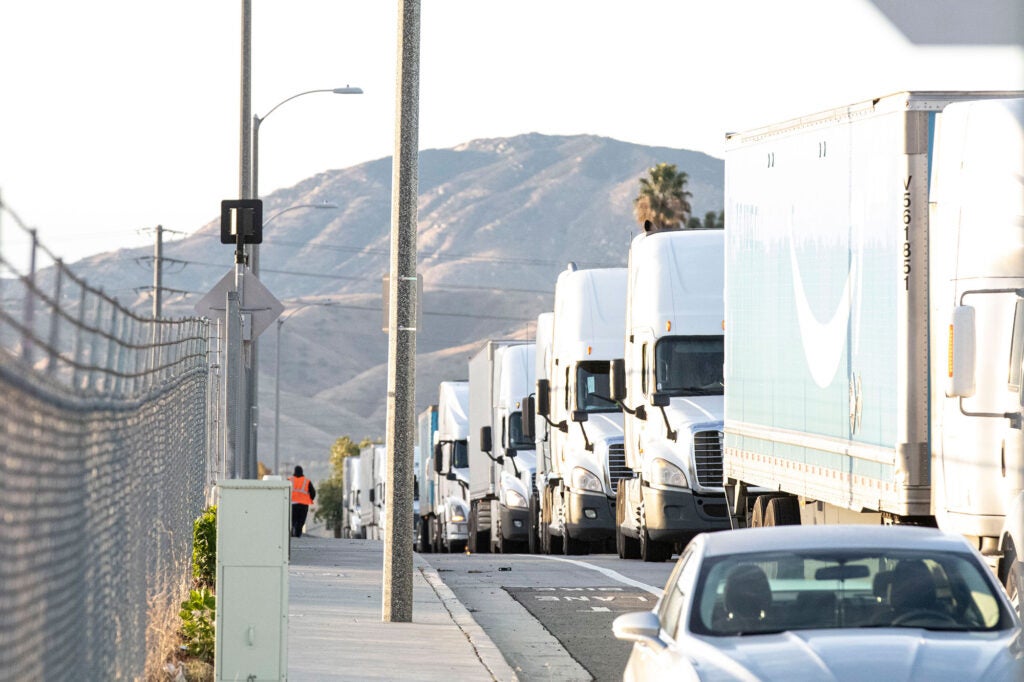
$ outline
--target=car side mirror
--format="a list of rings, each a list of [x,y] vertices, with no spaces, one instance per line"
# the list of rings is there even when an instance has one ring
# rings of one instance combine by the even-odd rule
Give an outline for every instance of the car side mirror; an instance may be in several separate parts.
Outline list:
[[[544,417],[550,417],[550,383],[548,379],[539,379],[536,383],[536,397],[537,405],[536,410],[538,414]]]
[[[492,432],[490,426],[482,426],[480,429],[480,451],[489,453],[492,452]]]
[[[661,392],[654,392],[651,397],[651,405],[655,407],[667,407],[670,403],[670,397],[667,393]]]
[[[522,426],[523,434],[527,441],[534,441],[536,433],[535,430],[535,413],[536,405],[534,396],[530,395],[522,399]]]
[[[625,401],[626,396],[625,364],[623,359],[613,359],[610,363],[609,385],[610,396],[613,400],[621,402]]]
[[[618,639],[632,642],[646,644],[657,650],[665,649],[667,645],[660,637],[661,626],[657,614],[652,611],[630,612],[619,616],[613,622],[613,634]]]

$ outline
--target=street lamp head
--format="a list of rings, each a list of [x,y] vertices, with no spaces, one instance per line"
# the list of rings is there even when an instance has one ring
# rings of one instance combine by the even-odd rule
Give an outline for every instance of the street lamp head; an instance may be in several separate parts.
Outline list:
[[[345,86],[345,87],[334,88],[332,91],[335,94],[363,94],[363,90],[358,87]]]
[[[323,203],[313,205],[313,208],[320,209],[337,209],[341,206],[335,202],[324,201]]]

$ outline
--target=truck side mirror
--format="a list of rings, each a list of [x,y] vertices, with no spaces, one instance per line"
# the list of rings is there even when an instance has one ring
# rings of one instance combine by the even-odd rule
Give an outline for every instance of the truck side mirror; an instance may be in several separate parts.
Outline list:
[[[522,426],[523,434],[526,440],[531,441],[535,441],[535,413],[536,405],[534,396],[526,396],[521,402],[522,406]]]
[[[580,423],[588,421],[588,414],[586,410],[574,410],[571,414],[571,420],[574,422]]]
[[[546,417],[550,417],[550,381],[547,379],[539,379],[536,383],[537,414]]]
[[[454,471],[449,471],[446,476],[446,480],[451,481],[457,481],[457,476]]]
[[[375,502],[375,488],[371,488],[368,492],[369,492],[369,500],[371,503]]]
[[[669,406],[670,402],[670,397],[667,393],[661,392],[654,392],[651,396],[651,405],[655,407],[661,407],[661,408]]]
[[[623,359],[612,359],[610,363],[609,379],[610,383],[609,389],[611,394],[610,397],[614,400],[620,402],[625,401],[626,397],[625,364]]]
[[[975,379],[976,343],[975,310],[972,306],[961,305],[954,308],[952,319],[949,329],[948,352],[948,373],[945,394],[948,397],[968,398],[973,396],[976,390]]]
[[[482,452],[492,452],[492,434],[490,426],[482,426],[480,429],[480,448]]]
[[[440,442],[434,446],[433,456],[434,472],[440,474],[443,470],[443,456]]]

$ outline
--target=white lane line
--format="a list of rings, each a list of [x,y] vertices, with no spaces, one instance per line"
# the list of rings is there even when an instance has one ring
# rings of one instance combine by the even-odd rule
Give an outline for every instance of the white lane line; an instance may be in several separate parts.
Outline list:
[[[636,580],[627,577],[611,569],[596,566],[582,561],[574,560],[548,555],[534,555],[539,558],[565,562],[581,567],[596,571],[620,583],[641,589],[660,598],[663,592],[662,589],[656,588]]]

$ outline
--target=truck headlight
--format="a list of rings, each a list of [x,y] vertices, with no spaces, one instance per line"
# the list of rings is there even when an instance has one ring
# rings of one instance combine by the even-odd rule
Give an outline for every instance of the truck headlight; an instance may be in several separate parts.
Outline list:
[[[520,493],[514,490],[506,490],[505,495],[505,502],[508,507],[525,508],[528,506],[527,501]]]
[[[581,467],[575,467],[572,472],[571,482],[574,489],[598,492],[604,492],[603,484],[599,478],[593,473],[588,470]]]
[[[466,517],[461,508],[455,505],[450,505],[450,522],[466,522]]]
[[[670,487],[685,488],[689,487],[687,479],[685,475],[681,469],[675,465],[661,458],[655,458],[652,463],[652,484],[657,485]]]

